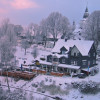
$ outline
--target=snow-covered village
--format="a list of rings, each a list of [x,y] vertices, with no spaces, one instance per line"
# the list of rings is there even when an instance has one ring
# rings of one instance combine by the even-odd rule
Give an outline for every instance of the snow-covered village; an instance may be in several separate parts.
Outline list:
[[[99,7],[100,1],[98,0],[93,1],[89,0],[75,0],[77,1],[69,0],[42,0],[0,0],[0,100],[100,100],[100,35],[100,5]]]

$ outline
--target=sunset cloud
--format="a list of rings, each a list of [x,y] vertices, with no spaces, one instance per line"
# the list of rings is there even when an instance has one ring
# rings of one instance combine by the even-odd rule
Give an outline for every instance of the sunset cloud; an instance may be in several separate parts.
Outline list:
[[[10,4],[13,8],[18,9],[24,9],[31,8],[35,8],[39,7],[34,1],[28,0],[12,0],[14,1],[10,2]]]
[[[0,14],[2,13],[4,13],[2,14],[7,13],[7,10],[0,8]]]

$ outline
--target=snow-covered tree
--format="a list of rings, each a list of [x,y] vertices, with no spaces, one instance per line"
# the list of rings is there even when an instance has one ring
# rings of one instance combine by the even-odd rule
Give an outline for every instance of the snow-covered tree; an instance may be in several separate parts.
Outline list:
[[[3,100],[27,100],[26,97],[27,93],[23,93],[25,92],[21,89],[15,89],[14,91],[9,93],[9,92],[5,95],[5,99]]]
[[[83,27],[83,36],[86,38],[84,39],[94,40],[97,44],[99,40],[100,42],[100,11],[95,11],[92,13],[91,14],[86,21]]]
[[[5,64],[6,64],[11,61],[11,60],[14,56],[14,49],[10,42],[7,40],[7,37],[3,37],[0,42],[0,48],[1,62]]]
[[[46,19],[45,19],[41,21],[40,26],[42,39],[44,41],[44,45],[46,48],[47,39],[49,36],[48,24]]]
[[[74,31],[76,27],[75,21],[73,21],[72,27],[72,31]]]
[[[40,26],[38,24],[30,23],[28,27],[27,28],[27,37],[30,42],[33,42],[33,38],[37,44],[41,39],[41,37]]]
[[[1,64],[2,62],[7,69],[7,66],[11,64],[11,60],[14,58],[15,48],[17,42],[16,39],[16,35],[14,29],[14,25],[9,22],[9,19],[4,19],[2,22],[0,29],[0,56]],[[8,89],[10,92],[10,89],[8,79],[8,71],[7,74],[7,81]]]
[[[4,19],[2,20],[0,30],[1,30],[0,33],[0,37],[1,37],[7,33],[7,30],[10,23],[9,19],[7,18],[8,19]]]
[[[14,49],[10,42],[8,40],[6,35],[5,37],[3,36],[0,41],[1,45],[0,43],[0,52],[1,60],[1,64],[2,62],[7,69],[7,66],[10,65],[11,61],[14,57]],[[8,71],[7,74],[7,81],[8,89],[10,92],[10,89],[8,79]]]
[[[54,41],[54,46],[55,44],[56,41],[55,41],[60,33],[60,35],[68,34],[69,32],[70,25],[68,19],[60,14],[61,13],[55,12],[51,13],[43,22],[42,20],[43,25],[44,25],[42,29],[44,30],[45,34],[49,35],[46,33],[48,33],[53,37]]]
[[[25,40],[22,40],[21,44],[22,48],[24,48],[25,52],[25,56],[26,54],[27,47],[28,49],[30,46],[27,40],[28,39],[23,39]]]
[[[20,35],[23,30],[23,27],[20,25],[15,25],[14,28],[14,30],[17,36]]]
[[[15,27],[13,23],[12,25],[9,20],[10,19],[4,19],[2,22],[0,29],[1,30],[0,33],[0,37],[6,36],[6,40],[7,38],[8,42],[12,43],[10,44],[15,46],[17,42],[17,39],[16,34],[14,28]]]
[[[38,55],[38,51],[37,47],[34,46],[32,53],[32,54],[34,58],[35,59]]]

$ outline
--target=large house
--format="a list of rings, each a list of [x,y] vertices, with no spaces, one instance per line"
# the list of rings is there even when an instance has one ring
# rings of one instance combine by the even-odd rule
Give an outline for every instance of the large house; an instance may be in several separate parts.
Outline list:
[[[49,72],[53,71],[56,72],[63,72],[67,74],[71,74],[72,72],[75,73],[80,73],[81,69],[82,69],[94,66],[96,63],[96,50],[94,44],[94,42],[93,41],[81,40],[71,40],[63,39],[59,39],[56,43],[50,54],[48,54],[46,60],[40,60],[40,64],[42,65],[42,68],[44,68]]]

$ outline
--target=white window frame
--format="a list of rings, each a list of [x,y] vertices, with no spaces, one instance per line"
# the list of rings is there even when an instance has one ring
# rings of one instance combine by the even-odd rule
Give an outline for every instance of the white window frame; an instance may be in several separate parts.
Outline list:
[[[77,61],[72,60],[71,63],[71,65],[77,65]]]

